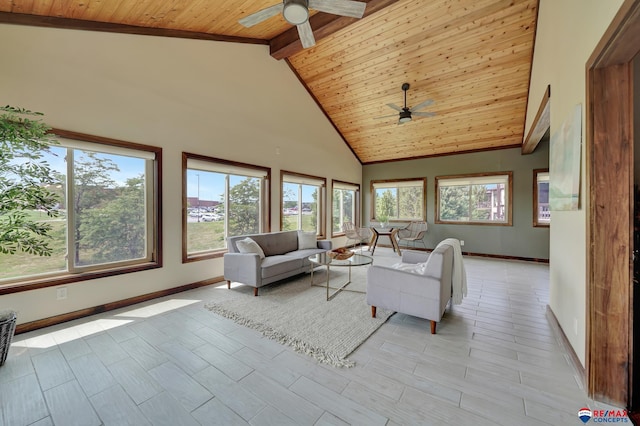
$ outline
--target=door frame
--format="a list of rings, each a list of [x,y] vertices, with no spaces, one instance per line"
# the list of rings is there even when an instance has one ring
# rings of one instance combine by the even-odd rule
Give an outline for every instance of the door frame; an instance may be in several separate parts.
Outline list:
[[[633,203],[633,59],[640,49],[640,0],[625,0],[586,64],[586,155],[588,191],[587,228],[587,268],[586,371],[588,395],[597,400],[628,407],[632,401],[633,321]]]

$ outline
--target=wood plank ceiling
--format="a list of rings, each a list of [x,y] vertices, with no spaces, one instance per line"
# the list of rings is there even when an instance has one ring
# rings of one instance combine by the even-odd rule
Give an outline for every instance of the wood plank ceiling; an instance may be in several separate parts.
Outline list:
[[[296,30],[279,15],[248,29],[237,23],[239,19],[274,4],[277,0],[0,0],[0,22],[146,34],[151,34],[270,44],[272,56],[286,59],[352,150],[363,164],[482,150],[520,146],[523,140],[529,81],[536,27],[538,0],[367,0],[367,9],[362,19],[344,18],[313,12],[310,20],[317,42],[316,46],[303,50],[298,43]],[[385,104],[404,105],[402,86],[406,82],[410,84],[406,103],[410,107],[430,98],[434,104],[422,110],[435,113],[434,117],[414,117],[411,122],[399,125],[397,117],[375,118],[398,114]]]

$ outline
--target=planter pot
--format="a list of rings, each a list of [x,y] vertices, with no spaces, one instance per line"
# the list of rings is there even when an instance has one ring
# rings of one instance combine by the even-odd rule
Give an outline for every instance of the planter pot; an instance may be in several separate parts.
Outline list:
[[[0,366],[4,365],[10,348],[11,343],[15,330],[17,318],[16,312],[12,311],[5,311],[0,313]]]

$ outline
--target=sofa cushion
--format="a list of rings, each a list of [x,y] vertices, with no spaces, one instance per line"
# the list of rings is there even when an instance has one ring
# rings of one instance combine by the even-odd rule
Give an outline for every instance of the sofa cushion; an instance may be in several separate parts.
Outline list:
[[[297,236],[297,231],[283,231],[279,232],[275,232],[271,233],[250,235],[250,237],[256,241],[261,247],[267,257],[275,255],[280,255],[297,249],[298,245]]]
[[[312,255],[325,252],[327,250],[321,249],[316,248],[314,249],[306,249],[293,251],[285,254],[285,256],[293,257],[299,259],[303,260],[303,266],[309,266],[310,268],[311,262],[307,259]]]
[[[298,250],[311,249],[317,249],[317,235],[315,231],[311,231],[307,232],[300,230],[297,231],[298,241]]]
[[[262,261],[261,270],[261,275],[263,279],[287,273],[302,268],[303,264],[303,259],[295,257],[283,255],[276,255],[272,256],[268,256]]]
[[[251,238],[248,237],[241,240],[236,241],[236,245],[240,253],[255,253],[259,255],[261,259],[265,259],[265,255],[259,244]]]

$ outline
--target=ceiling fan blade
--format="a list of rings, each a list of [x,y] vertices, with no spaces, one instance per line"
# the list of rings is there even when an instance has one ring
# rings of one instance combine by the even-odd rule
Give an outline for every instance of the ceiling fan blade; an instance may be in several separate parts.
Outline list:
[[[436,115],[436,113],[430,112],[418,112],[414,111],[413,110],[412,115],[416,116],[425,117],[432,117]]]
[[[283,6],[284,4],[280,3],[261,10],[245,17],[239,20],[240,24],[248,28],[260,23],[282,12]]]
[[[309,8],[323,12],[343,16],[358,18],[362,18],[366,7],[366,3],[358,1],[348,0],[309,0]]]
[[[397,117],[398,115],[396,114],[392,114],[394,115],[390,115],[375,117],[372,118],[376,119],[384,119],[393,117]]]
[[[394,104],[390,103],[386,104],[386,105],[397,111],[402,112],[403,110],[402,108]]]
[[[315,45],[315,40],[312,29],[310,25],[308,20],[302,24],[297,25],[298,32],[303,48],[307,48],[311,47]]]
[[[435,102],[431,99],[427,100],[426,100],[419,104],[411,108],[410,109],[411,112],[414,112],[421,109],[431,105]]]

